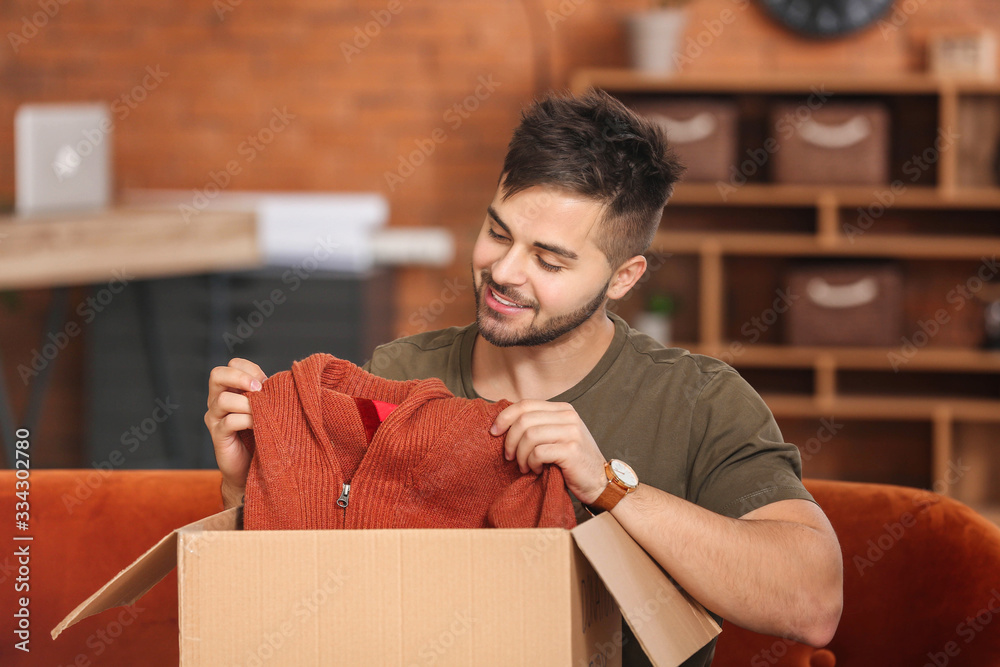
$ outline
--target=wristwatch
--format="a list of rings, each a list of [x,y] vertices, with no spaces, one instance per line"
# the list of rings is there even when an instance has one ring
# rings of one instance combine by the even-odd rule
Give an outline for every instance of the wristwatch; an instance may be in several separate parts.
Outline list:
[[[605,462],[605,472],[609,482],[599,497],[587,507],[594,513],[611,510],[619,501],[638,486],[637,476],[633,469],[626,462],[616,459]]]

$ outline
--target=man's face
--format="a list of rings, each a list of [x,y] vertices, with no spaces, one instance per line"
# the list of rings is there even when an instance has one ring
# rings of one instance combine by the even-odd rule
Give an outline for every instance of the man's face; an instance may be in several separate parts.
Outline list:
[[[597,313],[603,317],[603,305],[612,272],[604,255],[595,242],[602,205],[594,200],[549,186],[534,186],[501,203],[499,188],[491,205],[473,250],[472,269],[479,331],[487,341],[499,347],[540,345],[554,340],[578,327]]]

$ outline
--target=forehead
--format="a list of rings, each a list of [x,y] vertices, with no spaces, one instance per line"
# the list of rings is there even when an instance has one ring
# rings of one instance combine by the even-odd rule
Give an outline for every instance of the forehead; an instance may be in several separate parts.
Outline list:
[[[498,214],[500,220],[514,233],[524,236],[526,242],[553,240],[566,245],[573,245],[575,250],[582,250],[589,246],[596,250],[596,237],[605,208],[601,202],[565,189],[552,186],[533,186],[517,193],[506,200],[502,201],[502,190],[498,188],[490,207]]]

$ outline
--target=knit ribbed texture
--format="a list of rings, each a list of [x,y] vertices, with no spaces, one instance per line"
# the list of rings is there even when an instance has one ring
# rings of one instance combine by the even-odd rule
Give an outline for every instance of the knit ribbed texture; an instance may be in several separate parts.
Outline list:
[[[454,397],[440,379],[392,381],[369,374],[352,363],[326,354],[315,354],[268,378],[260,391],[248,394],[255,429],[237,434],[253,454],[245,495],[244,527],[250,529],[574,527],[575,516],[560,468],[547,464],[540,475],[520,473],[516,461],[506,461],[503,456],[504,436],[490,436],[489,429],[499,412],[512,404],[504,399],[495,403]],[[360,397],[398,405],[375,430],[369,443]],[[345,481],[350,484],[347,509],[336,505]]]

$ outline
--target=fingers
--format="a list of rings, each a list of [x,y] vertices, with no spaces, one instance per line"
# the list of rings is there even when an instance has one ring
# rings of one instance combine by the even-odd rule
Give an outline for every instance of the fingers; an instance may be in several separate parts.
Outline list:
[[[227,446],[237,440],[235,434],[239,431],[253,429],[252,415],[248,413],[231,413],[215,416],[210,412],[205,415],[204,421],[209,431],[216,449]]]
[[[509,422],[506,427],[507,432],[505,440],[505,458],[511,461],[514,457],[515,451],[524,433],[528,428],[544,424],[557,424],[570,425],[579,422],[578,413],[567,403],[552,403],[545,401],[538,401],[538,406],[522,406],[523,401],[506,409],[498,415],[497,422],[503,417],[507,411],[515,407],[521,406],[521,410],[517,413],[513,412],[506,416],[505,422]]]
[[[209,384],[209,394],[204,421],[210,432],[216,447],[230,445],[236,431],[253,427],[250,405],[246,393],[259,390],[265,377],[259,366],[245,359],[233,358],[228,366],[220,366],[211,370]]]
[[[250,414],[251,410],[250,401],[247,395],[230,392],[226,392],[221,394],[216,402],[216,409],[224,414],[229,413]]]
[[[218,422],[218,428],[222,434],[232,434],[242,430],[253,429],[252,417],[248,414],[242,414],[230,413]]]
[[[249,470],[251,455],[236,433],[253,428],[250,402],[247,394],[261,389],[266,376],[257,364],[245,359],[233,358],[228,365],[212,368],[209,380],[209,393],[204,421],[211,435],[218,465],[224,479],[236,486],[245,482]]]
[[[516,461],[521,472],[526,473],[529,469],[536,473],[541,473],[543,463],[558,463],[562,460],[558,457],[564,446],[568,441],[567,436],[573,432],[566,425],[545,424],[528,427],[518,441],[516,452]]]
[[[504,409],[498,414],[490,431],[494,435],[498,435],[506,430],[523,414],[527,412],[548,411],[553,411],[570,407],[568,403],[553,403],[548,401],[531,399],[525,399],[511,405]]]
[[[222,420],[231,413],[250,415],[251,411],[249,398],[244,394],[238,394],[231,391],[227,391],[220,394],[214,403],[209,406],[209,410],[206,414],[206,421],[210,420],[214,423]],[[210,429],[213,424],[209,424]]]
[[[542,473],[544,465],[557,462],[552,458],[556,453],[557,449],[554,444],[541,444],[532,448],[526,459],[525,464],[533,473],[538,474]]]
[[[259,367],[255,364],[246,360],[236,358],[230,361],[230,365],[214,367],[210,373],[209,384],[208,406],[211,410],[212,405],[219,396],[227,392],[236,391],[247,392],[259,390],[266,377]]]
[[[507,460],[515,460],[522,474],[530,471],[541,474],[546,464],[555,464],[561,469],[567,488],[578,498],[596,498],[607,483],[604,467],[604,456],[586,425],[571,404],[542,401],[522,401],[507,407],[498,415],[491,433],[506,431],[504,443],[504,455]]]
[[[266,375],[258,365],[248,360],[241,358],[232,358],[227,366],[242,371],[262,383],[266,379]]]

